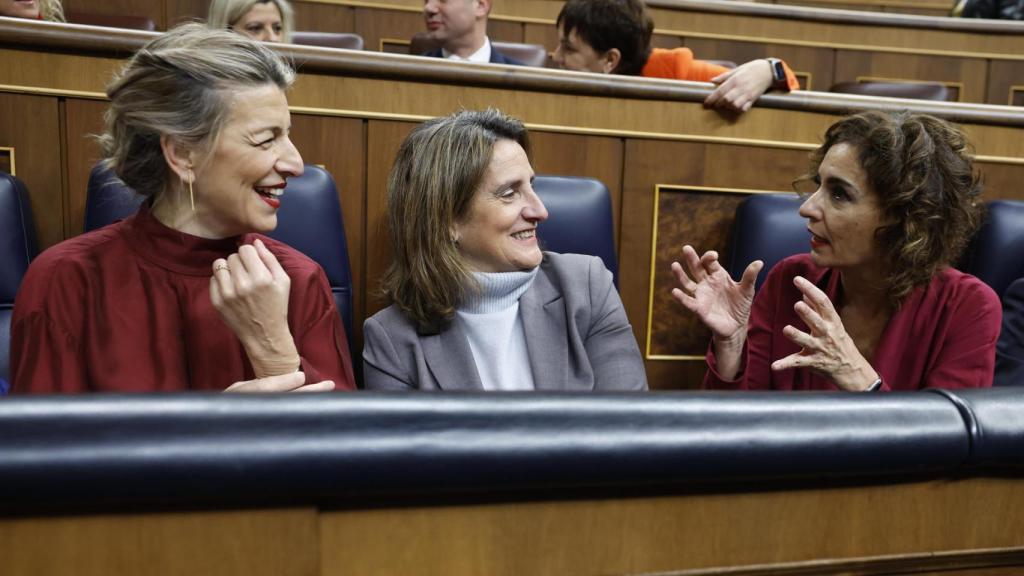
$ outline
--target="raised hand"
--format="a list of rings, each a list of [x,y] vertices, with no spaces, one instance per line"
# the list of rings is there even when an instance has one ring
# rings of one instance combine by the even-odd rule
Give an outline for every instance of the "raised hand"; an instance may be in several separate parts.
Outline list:
[[[754,295],[756,278],[764,263],[759,260],[749,264],[739,282],[733,281],[726,270],[719,264],[717,251],[709,251],[700,257],[691,246],[683,246],[683,259],[685,266],[673,261],[671,268],[676,277],[679,287],[672,290],[673,297],[688,310],[695,313],[712,332],[715,338],[722,340],[736,338],[739,331],[745,333]]]
[[[299,366],[299,356],[287,322],[290,279],[273,254],[258,238],[253,245],[244,245],[226,259],[219,259],[214,262],[210,286],[211,302],[224,321],[241,341],[258,378],[294,373]]]
[[[742,113],[748,111],[760,96],[770,88],[773,82],[771,63],[764,59],[747,62],[710,80],[719,86],[705,99],[704,106],[710,108],[722,108]]]
[[[809,334],[790,325],[784,326],[783,335],[801,347],[801,351],[773,362],[772,369],[777,370],[805,367],[823,374],[843,390],[860,391],[867,389],[878,377],[877,373],[860,352],[845,329],[839,316],[828,296],[807,279],[797,276],[793,282],[805,297],[796,303],[793,308],[810,329]]]
[[[287,392],[324,392],[333,390],[335,385],[332,381],[324,381],[317,383],[306,384],[304,372],[293,372],[293,373],[254,379],[254,380],[236,382],[227,388],[224,392],[237,393],[264,393]]]

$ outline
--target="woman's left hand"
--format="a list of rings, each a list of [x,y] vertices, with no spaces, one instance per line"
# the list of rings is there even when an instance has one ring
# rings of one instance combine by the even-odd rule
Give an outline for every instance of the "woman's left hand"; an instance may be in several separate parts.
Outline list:
[[[802,347],[801,351],[773,362],[772,369],[777,370],[804,367],[826,375],[841,389],[849,391],[862,391],[870,387],[878,377],[877,373],[860,352],[844,327],[840,318],[828,296],[805,278],[796,276],[793,283],[804,295],[803,300],[796,303],[793,308],[810,329],[810,335],[790,325],[784,326],[783,335]]]
[[[273,254],[258,238],[253,245],[244,245],[226,259],[218,259],[213,264],[213,275],[210,282],[210,296],[214,307],[242,343],[258,378],[291,373],[299,369],[299,356],[287,322],[290,279]]]

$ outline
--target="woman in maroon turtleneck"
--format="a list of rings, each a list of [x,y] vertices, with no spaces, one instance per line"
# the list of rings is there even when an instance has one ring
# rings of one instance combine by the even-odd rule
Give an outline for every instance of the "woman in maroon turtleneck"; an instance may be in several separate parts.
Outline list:
[[[278,206],[287,201],[286,180],[303,172],[302,158],[289,139],[290,118],[285,93],[295,74],[273,52],[239,35],[193,24],[179,27],[142,48],[108,89],[111,102],[101,143],[106,161],[124,182],[148,199],[136,216],[51,247],[32,263],[15,302],[11,349],[13,392],[154,391],[196,390],[259,391],[318,391],[355,387],[346,338],[324,273],[313,261],[285,245],[260,235],[276,227]]]

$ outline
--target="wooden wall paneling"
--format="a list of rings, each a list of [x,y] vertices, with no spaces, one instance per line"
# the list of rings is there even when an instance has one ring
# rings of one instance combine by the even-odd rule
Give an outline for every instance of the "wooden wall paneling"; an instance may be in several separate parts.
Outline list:
[[[565,176],[578,176],[598,179],[608,187],[612,202],[615,240],[617,248],[620,235],[623,157],[624,142],[621,138],[576,135],[539,131],[533,131],[530,135],[532,150],[532,162],[535,173]]]
[[[337,186],[345,227],[353,284],[353,333],[348,335],[353,342],[353,350],[362,350],[362,313],[366,292],[364,279],[365,243],[366,138],[364,122],[360,119],[334,117],[305,114],[293,114],[291,138],[303,157],[304,163],[321,165],[333,175]]]
[[[365,50],[392,52],[403,52],[395,48],[400,45],[407,42],[418,32],[424,31],[425,27],[423,17],[419,10],[413,11],[383,10],[372,8],[358,7],[354,9],[353,31],[363,37]],[[389,43],[388,40],[397,40],[397,43]],[[406,47],[404,53],[409,53]]]
[[[365,277],[366,297],[364,319],[385,307],[385,302],[379,295],[380,281],[390,262],[391,249],[388,237],[386,218],[387,204],[386,192],[388,175],[402,141],[417,124],[409,122],[376,121],[370,120],[367,126],[366,226],[365,243],[366,273]]]
[[[322,569],[325,574],[421,574],[468,575],[629,574],[706,569],[708,574],[724,574],[724,568],[819,560],[824,562],[902,554],[918,554],[924,561],[935,551],[980,551],[987,548],[1018,547],[1024,544],[1024,517],[1017,512],[1024,503],[1019,479],[978,479],[858,487],[722,494],[701,493],[649,498],[516,503],[488,505],[325,512],[321,524]],[[780,570],[763,574],[821,574],[810,565],[801,570]],[[897,573],[879,570],[853,573]]]
[[[626,143],[623,203],[621,254],[630,256],[620,259],[620,292],[636,336],[646,357],[648,352],[646,345],[649,330],[652,344],[647,362],[649,384],[656,389],[697,387],[704,372],[703,356],[709,336],[700,323],[671,299],[670,292],[675,283],[668,265],[678,259],[683,243],[692,243],[698,251],[717,250],[724,259],[730,249],[728,242],[735,207],[743,197],[734,190],[790,191],[792,180],[806,170],[808,150],[691,142],[672,142],[632,139]],[[692,190],[686,193],[662,191],[659,204],[658,223],[654,223],[655,189],[659,185],[688,186],[730,190],[725,192]],[[655,225],[658,233],[653,272],[654,289],[652,295],[652,244]],[[658,356],[688,356],[692,359],[662,359]],[[649,305],[653,305],[652,324],[648,324]],[[732,166],[731,170],[720,170],[720,166]]]
[[[167,14],[166,21],[170,27],[182,22],[196,20],[200,20],[205,21],[208,13],[208,7],[210,2],[207,0],[163,0],[167,5]]]
[[[856,81],[861,78],[900,81],[936,81],[944,83],[959,95],[959,101],[981,103],[985,102],[987,62],[981,59],[976,59],[887,53],[881,52],[874,53],[861,51],[838,50],[836,54],[835,82]]]
[[[553,53],[558,46],[559,40],[557,29],[553,24],[544,24],[528,22],[523,24],[523,42],[542,45],[546,47],[549,53]]]
[[[335,32],[344,32],[349,33],[355,31],[355,8],[336,4],[327,4],[311,2],[301,2],[293,4],[293,8],[295,16],[295,30],[304,31]],[[371,49],[377,49],[375,44]]]
[[[55,97],[0,93],[0,147],[12,147],[15,151],[17,177],[27,185],[40,251],[64,239],[63,183],[62,176],[65,159],[62,154],[59,100]]]
[[[68,147],[67,163],[68,183],[65,204],[65,215],[64,238],[70,238],[83,232],[84,216],[89,173],[101,157],[99,146],[93,136],[103,133],[103,114],[107,107],[106,101],[72,98],[65,101],[65,121]]]
[[[990,162],[982,160],[976,162],[976,169],[981,173],[983,188],[983,198],[987,201],[1001,199],[1007,199],[1020,201],[1024,199],[1024,189],[1021,184],[1024,180],[1024,165],[998,162]]]
[[[291,509],[147,514],[14,518],[0,519],[0,550],[4,575],[59,576],[70,574],[81,576],[105,576],[125,574],[143,574],[154,576],[193,574],[216,574],[220,576],[315,576],[319,574],[319,547],[316,513],[311,509]]]
[[[65,14],[73,12],[106,15],[135,16],[149,18],[156,24],[157,30],[165,30],[167,26],[165,0],[154,1],[150,0],[107,0],[103,2],[98,2],[86,0],[64,0],[62,4]]]
[[[740,64],[756,59],[768,57],[776,57],[786,61],[801,82],[801,90],[827,91],[833,83],[835,50],[825,47],[808,47],[783,44],[769,44],[752,42],[685,37],[682,44],[692,49],[698,59],[718,59],[731,60]]]
[[[1024,61],[993,60],[989,61],[987,93],[987,103],[1001,105],[1024,106]]]
[[[52,88],[101,95],[105,93],[106,85],[116,72],[124,66],[125,61],[117,58],[101,58],[78,54],[63,54],[52,52],[8,49],[0,48],[0,85],[31,89],[29,90]]]

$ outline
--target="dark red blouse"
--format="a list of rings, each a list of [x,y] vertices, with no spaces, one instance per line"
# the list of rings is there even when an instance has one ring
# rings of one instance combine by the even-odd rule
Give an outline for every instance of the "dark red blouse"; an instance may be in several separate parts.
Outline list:
[[[261,238],[291,278],[288,319],[308,383],[333,379],[338,390],[356,388],[346,338],[323,270],[308,257],[280,242],[254,234],[220,240],[203,239],[165,227],[144,208],[134,217],[60,243],[41,254],[31,265],[16,298],[12,327],[11,354],[12,392],[31,393],[180,391],[185,390],[222,390],[234,382],[254,378],[252,367],[238,338],[221,319],[209,298],[212,261],[236,252],[239,246]]]
[[[995,344],[999,335],[1002,311],[998,297],[986,284],[974,277],[946,267],[926,286],[914,290],[886,325],[871,364],[883,379],[883,390],[915,390],[927,387],[954,388],[991,386],[995,359]],[[841,290],[839,271],[815,266],[807,254],[787,258],[773,267],[754,301],[739,375],[732,381],[724,380],[717,372],[713,350],[709,350],[707,357],[709,369],[704,382],[704,388],[756,390],[838,390],[830,380],[805,368],[773,372],[770,367],[772,362],[799,351],[799,347],[782,334],[782,329],[789,324],[805,332],[809,331],[792,306],[803,297],[791,280],[798,275],[808,278],[835,303]]]

